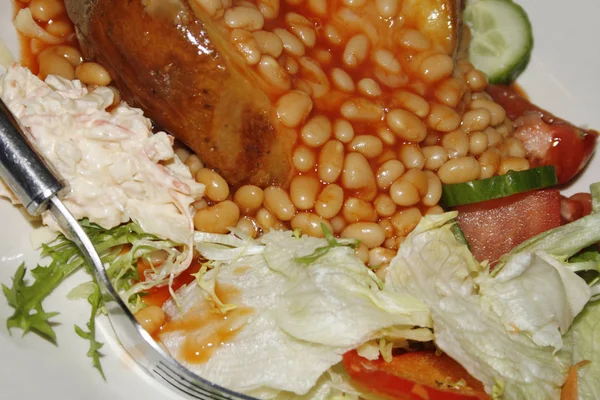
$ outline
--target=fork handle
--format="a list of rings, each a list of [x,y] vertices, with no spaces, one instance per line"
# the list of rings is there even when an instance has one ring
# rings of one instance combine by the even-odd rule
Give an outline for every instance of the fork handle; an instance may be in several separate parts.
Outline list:
[[[21,126],[4,102],[0,98],[0,176],[14,193],[31,215],[38,215],[48,207],[48,200],[63,190],[65,186],[44,160],[34,149],[25,135]]]

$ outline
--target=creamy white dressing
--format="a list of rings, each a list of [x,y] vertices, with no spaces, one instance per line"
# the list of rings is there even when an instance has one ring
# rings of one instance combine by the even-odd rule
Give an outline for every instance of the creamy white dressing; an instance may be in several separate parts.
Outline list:
[[[130,107],[124,103],[112,108],[114,94],[111,89],[104,87],[88,89],[80,81],[71,81],[55,76],[49,76],[44,83],[27,69],[13,63],[5,72],[0,71],[0,96],[22,124],[42,155],[50,162],[69,185],[69,190],[62,200],[77,219],[86,218],[104,228],[109,229],[132,220],[138,223],[144,231],[187,246],[186,255],[176,270],[187,267],[190,261],[193,236],[192,203],[203,195],[204,187],[193,179],[188,169],[174,154],[172,137],[163,132],[153,134],[150,120],[144,117],[141,110]],[[50,214],[45,213],[42,221],[51,228],[59,229]],[[15,199],[4,187],[0,187],[0,196]]]

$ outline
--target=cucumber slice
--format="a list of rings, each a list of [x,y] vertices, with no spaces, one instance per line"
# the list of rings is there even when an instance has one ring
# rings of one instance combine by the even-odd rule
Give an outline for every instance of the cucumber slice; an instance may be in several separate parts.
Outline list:
[[[450,207],[475,203],[490,200],[506,197],[516,194],[538,189],[549,187],[556,185],[558,181],[555,171],[554,166],[544,166],[523,171],[509,171],[507,174],[481,180],[476,180],[464,183],[442,185],[442,196],[441,201],[446,207]]]
[[[469,49],[469,57],[474,66],[488,75],[489,81],[496,84],[510,84],[521,74],[529,62],[533,46],[533,37],[531,23],[522,7],[510,0],[471,0],[467,5],[464,14],[464,19],[470,27],[472,32],[472,37]]]

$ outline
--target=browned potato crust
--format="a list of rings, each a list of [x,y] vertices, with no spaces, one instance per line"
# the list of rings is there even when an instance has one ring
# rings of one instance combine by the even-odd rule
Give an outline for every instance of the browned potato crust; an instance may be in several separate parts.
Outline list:
[[[274,126],[271,117],[271,100],[238,58],[228,47],[229,43],[219,32],[211,31],[210,22],[204,23],[199,12],[195,14],[187,0],[152,1],[146,0],[102,0],[90,1],[66,0],[69,15],[76,25],[85,57],[99,62],[109,70],[124,98],[131,105],[140,107],[159,125],[174,135],[201,156],[207,166],[217,169],[232,186],[249,183],[265,186],[271,184],[286,184],[291,174],[291,148],[295,140],[295,133],[281,126]]]

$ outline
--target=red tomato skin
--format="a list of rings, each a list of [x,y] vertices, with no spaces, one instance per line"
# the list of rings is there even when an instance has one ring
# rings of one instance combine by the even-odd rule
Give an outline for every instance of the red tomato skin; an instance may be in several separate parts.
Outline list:
[[[518,194],[504,198],[456,207],[458,212],[457,221],[466,238],[475,257],[480,262],[487,260],[494,266],[500,256],[508,252],[521,243],[533,236],[561,225],[561,201],[560,192],[555,189],[545,189]]]
[[[354,350],[344,354],[343,363],[348,373],[352,379],[364,387],[374,392],[395,399],[400,400],[488,400],[489,396],[483,391],[483,385],[468,374],[462,366],[445,354],[436,355],[434,351],[419,351],[396,356],[388,363],[381,359],[372,361],[362,358]],[[450,379],[454,383],[463,378],[469,388],[461,390],[435,388],[436,382],[446,382]]]
[[[588,162],[596,147],[598,132],[591,130],[585,130],[578,128],[571,124],[536,106],[507,86],[495,85],[488,85],[486,90],[493,100],[502,106],[506,111],[508,117],[515,122],[517,129],[514,135],[522,141],[527,151],[527,156],[532,167],[547,165],[554,165],[556,169],[558,180],[560,184],[566,183],[581,171]]]

